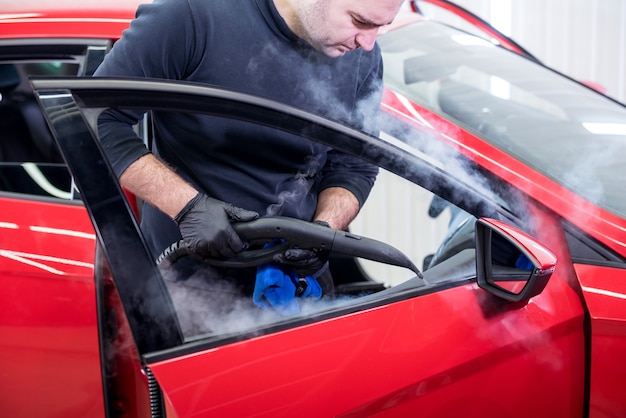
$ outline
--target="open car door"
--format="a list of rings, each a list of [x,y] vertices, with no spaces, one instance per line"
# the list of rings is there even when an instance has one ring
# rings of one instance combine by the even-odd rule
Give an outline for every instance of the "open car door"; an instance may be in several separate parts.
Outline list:
[[[399,138],[375,138],[334,122],[267,100],[205,86],[150,80],[92,79],[33,79],[35,91],[94,225],[100,249],[97,286],[104,287],[109,276],[124,311],[116,312],[118,328],[102,327],[103,349],[122,331],[119,324],[128,324],[134,362],[145,374],[151,396],[126,398],[139,411],[149,403],[153,413],[177,417],[206,416],[307,417],[412,416],[448,417],[453,415],[528,417],[581,416],[584,406],[584,314],[579,297],[558,270],[558,257],[529,233],[530,223],[516,216],[502,201],[453,176]],[[403,199],[419,189],[420,202],[410,202],[403,228],[412,241],[434,246],[429,257],[416,256],[411,249],[398,252],[424,272],[396,266],[394,271],[369,269],[360,262],[364,258],[386,266],[389,260],[356,251],[339,254],[333,272],[337,294],[335,299],[307,305],[299,314],[285,317],[234,301],[221,317],[212,317],[202,332],[184,334],[180,325],[181,318],[199,313],[180,311],[171,300],[162,270],[148,251],[135,214],[96,140],[98,115],[108,107],[179,112],[228,118],[259,125],[260,129],[284,131],[308,141],[317,141],[381,166],[384,175],[404,181],[408,193],[384,204],[403,205]],[[529,200],[520,212],[534,216],[554,245],[560,237],[550,233],[559,223]],[[107,374],[110,403],[116,395],[115,378]],[[372,239],[371,251],[388,246],[384,239]],[[110,317],[111,305],[99,304],[101,318]],[[426,222],[436,223],[442,232],[434,234]],[[416,208],[427,198],[424,215]],[[305,226],[299,239],[310,235]]]

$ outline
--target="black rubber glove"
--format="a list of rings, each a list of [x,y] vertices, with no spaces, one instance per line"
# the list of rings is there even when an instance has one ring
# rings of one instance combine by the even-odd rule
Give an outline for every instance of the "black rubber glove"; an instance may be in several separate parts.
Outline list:
[[[289,266],[294,270],[295,270],[299,277],[313,276],[318,277],[327,267],[329,252],[325,250],[312,251],[312,250],[292,248],[274,256],[273,261]],[[323,221],[314,221],[314,223],[327,227],[331,226]]]
[[[229,258],[245,249],[245,244],[231,226],[230,221],[251,221],[259,217],[258,212],[248,211],[200,193],[191,199],[173,220],[178,226],[184,241],[190,251],[201,258]]]

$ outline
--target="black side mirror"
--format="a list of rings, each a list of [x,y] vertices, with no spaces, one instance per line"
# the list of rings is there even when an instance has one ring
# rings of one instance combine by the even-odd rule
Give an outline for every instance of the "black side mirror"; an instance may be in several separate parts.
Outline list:
[[[476,223],[475,229],[476,251],[476,262],[478,286],[499,297],[511,302],[516,302],[527,300],[540,293],[544,289],[556,266],[556,257],[535,239],[514,227],[494,219],[481,218]]]

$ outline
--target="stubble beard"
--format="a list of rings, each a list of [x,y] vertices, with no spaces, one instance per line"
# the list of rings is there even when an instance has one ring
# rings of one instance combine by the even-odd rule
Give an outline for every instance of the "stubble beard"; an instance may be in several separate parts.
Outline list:
[[[332,0],[302,0],[297,2],[296,11],[296,15],[297,19],[295,23],[294,32],[300,37],[308,43],[315,49],[329,56],[337,56],[342,54],[330,41],[330,31],[327,25],[327,19],[330,2]]]

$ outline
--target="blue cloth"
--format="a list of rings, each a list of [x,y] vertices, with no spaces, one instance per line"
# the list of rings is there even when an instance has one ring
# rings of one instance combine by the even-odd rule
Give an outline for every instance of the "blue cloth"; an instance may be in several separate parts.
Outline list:
[[[296,271],[287,266],[272,262],[261,265],[257,267],[255,286],[253,294],[253,302],[258,306],[267,310],[274,310],[284,316],[294,315],[300,313],[300,306],[297,298],[305,298],[320,299],[322,296],[322,288],[314,276],[308,276],[300,279]],[[282,241],[283,240],[275,240],[272,242],[265,244],[264,248],[268,248]]]
[[[255,286],[253,296],[253,302],[258,306],[264,309],[273,310],[284,316],[294,315],[300,312],[300,308],[296,296],[296,283],[289,274],[285,274],[281,267],[274,263],[268,263],[257,267],[257,272]]]
[[[257,267],[257,272],[253,297],[253,302],[258,306],[267,310],[273,310],[284,316],[290,316],[300,313],[300,305],[297,299],[302,298],[320,299],[322,296],[322,290],[320,285],[316,279],[312,276],[308,276],[304,278],[298,278],[294,271],[286,272],[283,267],[275,263],[268,263]],[[300,293],[297,292],[299,287],[305,289]]]

